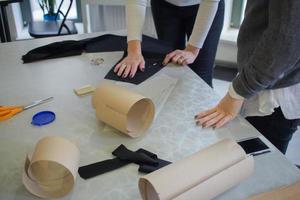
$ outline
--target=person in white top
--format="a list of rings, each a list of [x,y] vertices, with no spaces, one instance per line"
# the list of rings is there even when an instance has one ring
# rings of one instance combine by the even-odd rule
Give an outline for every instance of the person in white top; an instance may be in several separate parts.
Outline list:
[[[165,65],[171,62],[181,65],[189,65],[193,71],[212,87],[212,73],[216,51],[223,25],[224,13],[224,0],[151,0],[151,7],[154,21],[158,37],[158,39],[165,41],[174,47],[176,50],[166,55],[163,64]],[[144,59],[141,50],[141,38],[145,17],[146,8],[147,4],[147,0],[127,0],[126,11],[127,29],[128,33],[127,37],[128,45],[128,56],[123,59],[114,69],[118,76],[127,77],[132,77],[136,74],[137,70],[143,71],[145,67]]]
[[[259,131],[283,153],[286,152],[290,139],[300,123],[300,11],[300,1],[294,0],[287,1],[273,0],[258,1],[247,1],[245,16],[239,32],[238,41],[238,67],[239,71],[238,75],[234,78],[227,94],[215,107],[206,111],[202,112],[195,116],[196,123],[205,127],[213,127],[217,128],[222,126],[237,116],[241,111],[248,121]]]

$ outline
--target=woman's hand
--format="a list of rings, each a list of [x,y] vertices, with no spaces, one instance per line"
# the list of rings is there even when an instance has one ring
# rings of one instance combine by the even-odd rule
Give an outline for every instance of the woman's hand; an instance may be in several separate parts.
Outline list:
[[[230,121],[236,117],[239,113],[243,104],[244,100],[237,99],[233,98],[227,93],[219,103],[217,106],[211,109],[201,112],[197,115],[195,116],[195,120],[197,125],[201,125],[205,128],[210,127],[218,128],[222,126]]]
[[[143,57],[142,54],[134,53],[128,53],[127,57],[126,57],[118,64],[116,66],[114,70],[115,74],[116,72],[118,76],[122,76],[122,78],[125,78],[129,76],[131,78],[133,78],[135,75],[138,69],[138,68],[142,71],[144,71],[145,67],[145,62]]]
[[[145,62],[142,54],[141,51],[140,41],[134,40],[128,42],[128,55],[119,63],[118,63],[114,69],[114,72],[117,73],[118,76],[122,76],[122,78],[125,78],[129,76],[131,78],[133,78],[135,75],[138,69],[139,69],[142,71],[144,71],[145,67]]]
[[[164,58],[163,64],[166,65],[170,62],[175,63],[173,64],[185,65],[193,63],[197,56],[198,56],[200,49],[189,44],[188,44],[186,48],[183,50],[176,50],[166,55],[165,60]]]

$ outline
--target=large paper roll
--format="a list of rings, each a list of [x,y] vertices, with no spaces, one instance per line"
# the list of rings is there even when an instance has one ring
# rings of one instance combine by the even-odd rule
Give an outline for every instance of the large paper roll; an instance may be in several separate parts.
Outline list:
[[[69,193],[73,187],[75,181],[78,168],[79,156],[79,149],[71,142],[61,137],[53,136],[49,137],[45,137],[38,142],[36,146],[33,154],[31,158],[27,156],[24,169],[23,176],[23,183],[28,190],[31,193],[42,198],[57,198],[62,197]]]
[[[212,199],[237,184],[241,181],[250,176],[253,171],[253,156],[247,156],[242,148],[234,141],[230,139],[225,139],[213,145],[179,161],[174,163],[154,172],[140,178],[139,183],[140,194],[144,200],[167,200],[171,199],[182,200],[203,200]]]
[[[151,124],[153,120],[155,111],[153,102],[148,98],[146,98],[123,87],[118,86],[108,82],[104,82],[95,91],[92,98],[92,102],[93,106],[96,110],[96,115],[98,119],[106,123],[131,137],[136,137],[140,135],[148,129]]]

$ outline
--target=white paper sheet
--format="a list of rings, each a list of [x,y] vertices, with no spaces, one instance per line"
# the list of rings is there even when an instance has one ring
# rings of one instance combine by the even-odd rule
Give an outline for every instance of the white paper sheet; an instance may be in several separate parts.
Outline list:
[[[158,116],[158,115],[163,107],[169,96],[171,94],[177,83],[178,79],[170,77],[170,76],[163,74],[158,74],[158,75],[150,79],[149,79],[138,85],[136,85],[124,82],[116,82],[115,84],[123,86],[128,88],[131,90],[151,99],[153,101],[156,110],[155,117]]]

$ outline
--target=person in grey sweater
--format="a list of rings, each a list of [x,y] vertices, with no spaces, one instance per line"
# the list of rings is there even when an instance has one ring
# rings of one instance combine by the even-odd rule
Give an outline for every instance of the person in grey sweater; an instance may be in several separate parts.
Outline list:
[[[300,119],[300,11],[300,1],[294,0],[252,0],[247,2],[245,17],[241,26],[238,38],[238,68],[239,72],[232,82],[226,95],[214,108],[201,112],[195,116],[196,123],[205,127],[212,127],[219,128],[234,118],[240,113],[267,138],[282,152],[285,153],[289,142],[293,134],[297,129]]]

